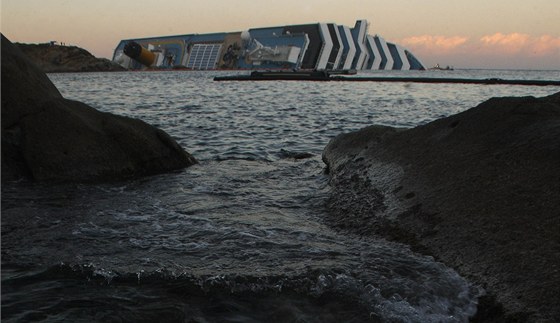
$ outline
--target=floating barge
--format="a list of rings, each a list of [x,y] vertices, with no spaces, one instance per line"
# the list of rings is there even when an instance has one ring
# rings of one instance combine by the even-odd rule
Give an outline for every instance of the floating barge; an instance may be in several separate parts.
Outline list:
[[[359,77],[345,76],[356,74],[356,71],[254,71],[250,74],[246,75],[220,76],[214,78],[214,81],[334,81],[357,82],[402,82],[425,83],[446,83],[469,84],[506,85],[548,86],[560,86],[560,81],[540,80],[509,80],[497,78],[481,79],[449,78],[402,77]]]
[[[335,75],[349,75],[356,74],[356,70],[338,71],[329,71],[325,70],[321,71],[254,71],[247,75],[240,75],[217,77],[214,78],[215,81],[274,81],[278,80],[299,81],[330,81],[334,79],[330,78]]]

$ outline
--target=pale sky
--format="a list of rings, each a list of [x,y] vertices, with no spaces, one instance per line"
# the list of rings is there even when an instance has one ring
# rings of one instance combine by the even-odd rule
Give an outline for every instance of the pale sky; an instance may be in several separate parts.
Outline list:
[[[462,68],[560,69],[560,0],[279,0],[99,0],[1,0],[1,32],[13,42],[40,43],[54,40],[81,47],[98,57],[112,58],[113,51],[121,39],[199,33],[243,31],[250,28],[319,22],[331,22],[352,27],[357,19],[367,19],[370,23],[369,34],[379,34],[388,41],[399,44],[413,52],[428,67],[437,63]]]

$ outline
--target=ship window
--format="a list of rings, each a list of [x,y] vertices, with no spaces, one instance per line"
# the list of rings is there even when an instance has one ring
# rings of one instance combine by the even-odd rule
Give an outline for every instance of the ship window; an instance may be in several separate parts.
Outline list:
[[[221,47],[221,44],[195,44],[192,48],[187,65],[188,68],[197,69],[214,69],[218,61]]]

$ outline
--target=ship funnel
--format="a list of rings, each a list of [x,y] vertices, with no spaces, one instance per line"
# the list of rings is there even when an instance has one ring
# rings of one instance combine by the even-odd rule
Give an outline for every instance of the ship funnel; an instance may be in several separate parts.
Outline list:
[[[126,44],[123,51],[126,55],[135,60],[148,67],[154,63],[156,55],[153,53],[136,42],[131,41]]]

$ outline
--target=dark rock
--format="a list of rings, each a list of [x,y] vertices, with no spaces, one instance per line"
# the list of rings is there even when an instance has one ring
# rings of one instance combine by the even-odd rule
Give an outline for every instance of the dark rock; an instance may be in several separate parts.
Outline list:
[[[12,44],[2,34],[2,118],[1,122],[2,146],[2,181],[26,177],[37,180],[78,181],[89,181],[112,180],[157,173],[183,168],[196,163],[195,159],[181,148],[171,137],[164,132],[139,120],[100,112],[82,103],[64,99],[43,72],[25,57],[23,53]]]
[[[46,44],[24,44],[16,43],[15,45],[33,62],[45,73],[70,72],[90,72],[113,71],[122,71],[126,70],[121,66],[107,59],[101,58],[97,58],[86,50],[75,46],[66,46]]]
[[[314,157],[314,155],[310,153],[304,152],[290,151],[283,149],[281,149],[279,155],[280,158],[285,159],[292,159],[297,160],[306,159]]]
[[[332,197],[329,202],[331,224],[365,233],[380,234],[390,239],[407,243],[420,252],[429,253],[486,289],[497,302],[489,308],[482,308],[475,321],[496,321],[499,312],[503,321],[558,321],[560,317],[560,215],[560,93],[547,97],[493,98],[465,112],[408,130],[379,127],[369,127],[353,133],[341,135],[332,140],[325,149],[323,158],[332,176]],[[481,308],[490,303],[481,300]]]

